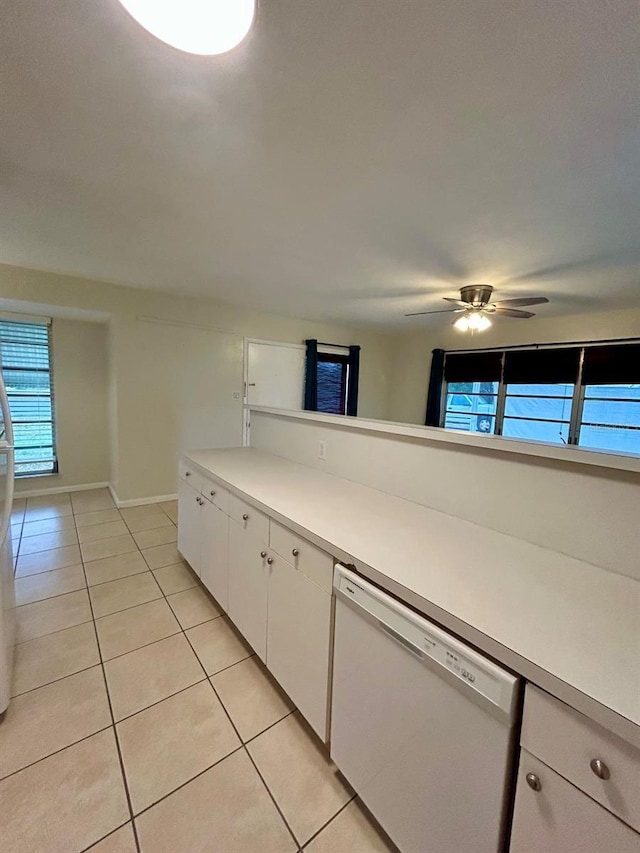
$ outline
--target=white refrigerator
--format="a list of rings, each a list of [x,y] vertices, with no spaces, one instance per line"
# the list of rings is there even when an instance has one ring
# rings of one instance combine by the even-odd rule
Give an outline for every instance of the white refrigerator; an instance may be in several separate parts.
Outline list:
[[[0,719],[9,704],[16,630],[14,572],[11,534],[11,518],[14,488],[14,461],[13,430],[4,382],[0,370]]]

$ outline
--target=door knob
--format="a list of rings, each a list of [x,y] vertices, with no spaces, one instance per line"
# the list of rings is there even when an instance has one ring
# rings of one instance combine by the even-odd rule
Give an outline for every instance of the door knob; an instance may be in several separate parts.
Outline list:
[[[599,779],[604,780],[608,780],[611,775],[610,771],[607,765],[600,759],[595,758],[590,761],[590,767],[593,772]]]
[[[260,552],[260,556],[264,559],[267,555],[267,552],[263,550],[263,551]]]
[[[530,788],[538,793],[542,787],[540,779],[536,774],[532,773],[528,773],[526,776],[526,781]]]
[[[292,550],[292,555],[295,557],[299,556],[299,549],[295,548],[293,549]]]

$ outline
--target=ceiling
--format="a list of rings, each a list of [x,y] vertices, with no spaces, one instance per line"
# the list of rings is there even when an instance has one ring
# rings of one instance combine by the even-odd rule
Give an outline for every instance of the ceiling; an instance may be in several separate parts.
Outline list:
[[[281,314],[417,328],[444,318],[403,318],[405,312],[441,308],[463,283],[487,282],[496,286],[496,298],[546,294],[552,303],[539,309],[539,317],[640,306],[640,4],[627,0],[262,0],[250,38],[226,56],[203,58],[182,54],[142,31],[116,0],[3,0],[0,44],[2,79],[0,262],[236,303]]]

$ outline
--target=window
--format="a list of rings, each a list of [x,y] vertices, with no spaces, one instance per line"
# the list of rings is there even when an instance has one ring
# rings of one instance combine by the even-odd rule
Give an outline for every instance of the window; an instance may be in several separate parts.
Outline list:
[[[640,345],[631,344],[614,347],[590,348],[584,352],[583,379],[584,386],[578,445],[589,448],[629,453],[640,453]]]
[[[502,368],[502,353],[488,353],[458,354],[452,353],[445,360],[444,374],[446,382],[446,401],[443,425],[448,428],[481,433],[495,433],[496,421],[499,385]]]
[[[340,414],[346,414],[348,374],[348,358],[343,356],[318,353],[317,372],[317,411],[325,413]]]
[[[640,343],[618,343],[583,346],[542,347],[497,351],[478,351],[463,353],[435,351],[430,386],[430,396],[440,395],[438,388],[442,385],[440,413],[428,407],[428,419],[445,428],[502,435],[509,437],[640,455]]]
[[[316,339],[308,339],[306,343],[306,351],[304,408],[309,411],[315,411],[331,414],[357,416],[360,350],[360,346],[342,346],[318,343]]]
[[[501,434],[505,436],[567,445],[570,441],[571,421],[575,384],[578,378],[581,350],[575,346],[559,349],[543,349],[507,351],[504,358],[503,379],[505,400],[503,420],[500,426]]]
[[[579,445],[587,448],[629,453],[640,453],[640,384],[586,385],[580,429]]]
[[[50,348],[50,324],[46,322],[21,322],[0,320],[0,352],[2,368],[14,430],[16,476],[33,476],[56,473],[57,469]]]
[[[508,384],[506,388],[505,406],[502,430],[504,436],[547,442],[568,444],[574,386],[567,384],[547,384],[519,385]]]
[[[493,433],[495,429],[495,420],[497,405],[498,382],[462,382],[460,383],[449,383],[447,389],[447,397],[444,424],[445,428],[484,433]]]

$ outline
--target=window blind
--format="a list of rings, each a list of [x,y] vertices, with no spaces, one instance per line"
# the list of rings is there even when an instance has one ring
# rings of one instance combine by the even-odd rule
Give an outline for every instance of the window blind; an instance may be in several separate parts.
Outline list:
[[[447,382],[500,382],[501,374],[502,352],[479,352],[477,353],[447,353],[445,357],[444,372],[444,377]]]
[[[580,348],[576,347],[566,348],[512,351],[506,351],[504,371],[504,381],[508,384],[542,384],[575,383],[577,379],[580,356]]]
[[[57,469],[50,345],[50,324],[46,321],[22,322],[0,319],[0,359],[14,430],[16,476],[32,476],[55,473]]]
[[[610,346],[596,346],[585,349],[583,372],[583,380],[585,384],[604,385],[618,383],[627,383],[640,384],[640,344],[625,344]]]

